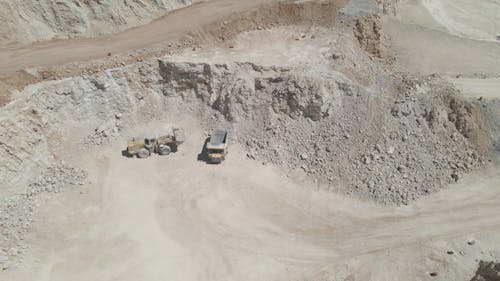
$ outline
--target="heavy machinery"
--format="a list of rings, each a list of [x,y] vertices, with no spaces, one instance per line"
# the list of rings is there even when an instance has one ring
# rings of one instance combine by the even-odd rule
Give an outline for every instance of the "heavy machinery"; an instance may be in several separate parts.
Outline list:
[[[143,138],[134,138],[128,142],[127,149],[127,156],[132,157],[145,158],[149,157],[152,153],[156,153],[160,155],[167,155],[172,152],[176,152],[179,145],[183,143],[185,139],[183,130],[174,127],[172,135],[154,136]]]
[[[207,157],[207,162],[213,164],[218,164],[222,163],[225,159],[228,152],[228,146],[227,148],[228,138],[228,131],[224,129],[219,129],[214,131],[211,135],[209,140],[206,145]]]

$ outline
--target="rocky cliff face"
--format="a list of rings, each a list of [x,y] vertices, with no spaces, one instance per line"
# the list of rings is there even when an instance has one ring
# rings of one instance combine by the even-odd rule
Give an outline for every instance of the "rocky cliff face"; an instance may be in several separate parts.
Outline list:
[[[26,43],[37,41],[49,40],[55,38],[65,38],[77,36],[84,36],[88,37],[116,32],[148,22],[162,15],[166,12],[192,4],[190,0],[146,0],[132,1],[110,0],[85,0],[67,1],[45,0],[37,1],[33,0],[23,1],[0,0],[0,19],[2,23],[0,27],[0,44],[17,42]]]

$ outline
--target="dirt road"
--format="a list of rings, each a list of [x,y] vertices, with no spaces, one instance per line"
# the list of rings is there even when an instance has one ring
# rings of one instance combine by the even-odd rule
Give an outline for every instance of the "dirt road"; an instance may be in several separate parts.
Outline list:
[[[479,73],[491,74],[500,73],[500,67],[497,63],[500,59],[500,48],[497,40],[477,40],[477,36],[482,37],[481,31],[488,30],[496,26],[494,18],[499,14],[494,12],[500,10],[500,5],[494,1],[452,1],[444,0],[434,1],[420,0],[416,1],[410,0],[402,0],[398,7],[398,16],[387,16],[382,20],[384,33],[391,39],[386,42],[397,54],[397,65],[403,69],[418,73],[429,74],[438,73],[453,76],[460,74],[464,76],[473,75]],[[471,6],[476,6],[472,10]]]
[[[448,80],[453,83],[462,90],[463,93],[469,96],[480,98],[479,97],[490,99],[496,99],[500,98],[500,78],[483,78],[485,79],[477,78],[449,78]]]
[[[196,30],[205,25],[219,21],[230,15],[251,9],[265,2],[271,2],[276,0],[255,0],[251,1],[239,0],[211,0],[195,4],[191,6],[171,12],[164,17],[146,25],[128,30],[119,34],[92,39],[80,39],[62,40],[40,43],[27,46],[9,46],[0,48],[0,75],[4,75],[26,67],[59,65],[71,62],[103,58],[110,52],[114,54],[117,53],[149,47],[154,44],[166,41],[177,39],[188,32]]]
[[[204,139],[199,128],[194,123],[184,124],[190,137],[177,154],[165,158],[155,157],[144,161],[124,158],[118,153],[121,143],[84,161],[92,173],[91,185],[82,190],[65,193],[44,203],[41,217],[47,219],[38,222],[29,242],[35,247],[25,261],[31,267],[7,272],[6,280],[149,280],[198,280],[301,280],[308,277],[317,280],[343,280],[351,273],[358,280],[404,280],[404,276],[416,276],[418,280],[429,280],[428,271],[446,272],[440,280],[457,280],[468,270],[472,273],[476,258],[481,258],[482,247],[489,249],[487,253],[500,257],[500,252],[491,252],[496,237],[488,234],[500,232],[500,204],[500,175],[495,167],[476,174],[440,193],[424,198],[408,208],[382,207],[324,191],[310,183],[299,182],[284,175],[280,170],[246,159],[242,150],[233,146],[229,160],[220,166],[210,166],[196,160]],[[464,250],[465,256],[454,262],[439,245],[458,240],[454,250]],[[467,245],[467,238],[483,236],[476,248]],[[403,264],[400,255],[406,255]]]

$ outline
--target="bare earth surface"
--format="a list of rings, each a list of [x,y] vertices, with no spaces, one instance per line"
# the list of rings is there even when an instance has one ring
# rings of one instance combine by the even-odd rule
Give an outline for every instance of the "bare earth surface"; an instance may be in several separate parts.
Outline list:
[[[79,39],[61,40],[36,44],[25,47],[6,47],[0,50],[0,74],[7,74],[26,67],[60,65],[66,63],[100,58],[104,58],[109,53],[117,53],[149,47],[154,44],[177,39],[188,32],[196,30],[208,24],[257,6],[262,3],[275,1],[261,0],[252,1],[238,0],[213,0],[194,4],[188,7],[174,11],[167,16],[146,25],[128,30],[119,34],[93,39]]]
[[[457,36],[448,29],[460,29],[459,23],[464,22],[459,19],[462,15],[456,15],[453,11],[460,10],[464,11],[468,9],[467,17],[470,19],[466,22],[475,25],[484,20],[489,19],[484,14],[488,9],[480,4],[493,5],[495,9],[489,7],[489,11],[498,10],[500,5],[494,1],[480,1],[475,9],[470,10],[471,1],[424,1],[427,5],[415,0],[402,0],[398,8],[398,15],[394,17],[384,17],[383,22],[384,30],[391,39],[390,45],[398,54],[397,66],[409,71],[429,74],[436,73],[452,75],[462,74],[466,76],[480,73],[491,74],[500,73],[500,65],[496,62],[500,60],[499,40],[477,40],[473,34]],[[443,13],[447,14],[448,10],[441,10],[443,4],[453,6],[452,15],[446,19],[446,26],[441,25],[436,18],[432,17]],[[499,13],[490,15],[490,22],[497,23],[494,19]]]
[[[474,271],[476,258],[499,258],[500,251],[483,251],[500,239],[491,241],[487,234],[500,231],[500,218],[494,214],[500,212],[500,177],[496,166],[475,174],[445,191],[423,199],[408,208],[389,208],[358,201],[315,189],[313,184],[287,177],[277,169],[246,159],[239,148],[233,148],[229,160],[221,166],[208,166],[192,157],[199,152],[204,139],[194,122],[183,122],[190,136],[180,152],[167,160],[157,156],[143,161],[124,158],[117,152],[122,148],[118,145],[84,159],[87,165],[99,167],[91,176],[92,188],[58,195],[57,200],[48,202],[30,240],[36,241],[33,253],[26,258],[26,267],[6,273],[4,280],[123,280],[164,280],[165,276],[175,280],[320,280],[345,280],[350,273],[357,280],[396,280],[403,280],[409,274],[419,280],[430,280],[429,272],[442,271],[442,280],[456,280],[465,273]],[[471,239],[479,239],[473,247],[466,243]],[[454,257],[447,254],[448,250],[456,251]]]
[[[0,5],[0,17],[3,23],[0,27],[0,46],[16,44],[26,44],[53,39],[65,39],[77,37],[90,37],[102,35],[107,35],[122,31],[132,27],[148,23],[170,11],[190,5],[196,1],[186,0],[167,0],[157,1],[146,0],[124,1],[119,0],[97,1],[61,1],[33,0],[19,1],[1,0]]]
[[[479,98],[480,97],[491,99],[496,98],[500,98],[500,78],[449,78],[449,80],[461,89],[465,93],[468,95]]]
[[[0,266],[0,280],[14,281],[95,281],[178,280],[313,280],[330,281],[471,280],[480,260],[500,262],[500,157],[494,154],[484,168],[463,176],[457,183],[402,207],[380,205],[333,192],[336,187],[327,190],[298,168],[292,171],[251,159],[238,139],[232,139],[228,159],[220,166],[209,165],[197,159],[206,138],[205,128],[191,111],[168,120],[168,124],[157,121],[142,125],[125,124],[125,129],[107,145],[86,146],[81,154],[70,150],[80,144],[64,143],[64,135],[53,137],[61,140],[54,152],[47,148],[47,159],[65,160],[68,165],[88,171],[88,177],[82,188],[67,188],[63,193],[40,193],[36,199],[38,211],[24,242],[30,247],[23,252],[0,253],[0,257],[17,256],[22,260],[15,267]],[[476,31],[498,20],[498,1],[480,1],[483,5],[475,11],[467,0],[451,1],[401,0],[395,14],[381,17],[385,45],[395,53],[393,68],[423,75],[437,73],[457,86],[467,98],[493,100],[500,98],[500,43],[494,38],[496,25],[481,32]],[[178,10],[149,24],[106,37],[52,41],[25,46],[11,46],[0,49],[0,76],[6,77],[21,69],[29,67],[56,67],[82,61],[105,58],[109,52],[113,54],[146,49],[155,44],[169,44],[190,33],[213,36],[202,32],[208,25],[279,0],[210,0]],[[241,33],[234,41],[183,50],[174,60],[224,63],[236,58],[268,65],[299,66],[321,72],[331,71],[331,65],[356,65],[356,60],[346,60],[341,51],[358,49],[337,47],[336,42],[308,35],[315,30],[291,25]],[[173,125],[183,127],[188,137],[177,153],[164,157],[155,156],[145,159],[132,159],[121,156],[127,137],[163,132]],[[141,104],[158,93],[139,97],[125,80],[136,78],[122,69],[114,69],[123,74],[120,86],[134,94],[134,102]],[[93,90],[81,90],[82,95],[110,97],[111,85],[96,80]],[[38,113],[32,104],[21,110],[33,119],[58,109],[42,102]],[[128,119],[115,117],[112,105],[105,104],[94,115],[110,115],[113,122]],[[63,88],[43,95],[69,100],[74,93]],[[73,121],[65,120],[82,139],[88,132]],[[151,73],[139,73],[145,86],[160,81],[148,79]],[[472,19],[465,22],[461,7],[469,7]],[[372,9],[375,2],[357,1],[366,10]],[[13,132],[26,133],[39,123],[28,123],[27,127]],[[179,99],[190,99],[188,86]],[[191,85],[187,77],[174,86]],[[6,110],[0,116],[6,120],[14,114]],[[2,101],[1,92],[9,88],[0,81],[0,105]],[[164,104],[176,107],[158,97],[158,109]],[[112,79],[112,70],[101,75]],[[376,58],[366,56],[366,60],[378,62]],[[27,94],[20,91],[13,98]],[[138,68],[146,72],[154,68]],[[341,135],[342,140],[353,137]],[[457,26],[458,21],[467,26]]]

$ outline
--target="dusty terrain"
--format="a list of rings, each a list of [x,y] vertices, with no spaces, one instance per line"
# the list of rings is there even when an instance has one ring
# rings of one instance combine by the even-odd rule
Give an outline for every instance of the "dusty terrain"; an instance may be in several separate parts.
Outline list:
[[[132,11],[130,21],[106,22],[110,28],[99,27],[110,16],[98,13],[96,1],[61,12],[67,20],[86,14],[86,29],[41,14],[42,23],[27,24],[62,27],[35,37],[23,21],[16,30],[0,31],[8,44],[0,49],[0,124],[0,199],[0,279],[8,280],[318,280],[494,280],[500,258],[500,204],[500,96],[498,88],[500,45],[496,37],[500,4],[495,1],[422,1],[418,0],[282,1],[210,0],[172,11],[189,2],[142,1],[150,4],[123,8],[110,1],[110,13],[125,17]],[[168,132],[173,125],[184,128],[188,137],[177,153],[164,157],[156,156],[143,160],[124,157],[122,151],[128,137]],[[229,158],[218,167],[200,161],[206,135],[216,127],[227,127],[231,133]],[[55,36],[80,38],[27,43],[36,40],[49,40]],[[38,15],[28,3],[20,10]],[[461,13],[466,8],[476,20],[470,20]]]
[[[99,153],[87,155],[83,161],[99,168],[82,166],[97,172],[88,179],[98,188],[86,188],[42,197],[43,210],[38,216],[45,218],[38,222],[28,240],[37,241],[20,269],[3,272],[8,280],[66,280],[70,275],[73,280],[136,280],[140,278],[161,280],[167,275],[176,280],[350,280],[400,280],[404,276],[413,275],[416,280],[429,280],[428,273],[437,271],[448,280],[458,280],[471,274],[477,265],[475,259],[497,260],[500,256],[500,251],[491,248],[500,241],[488,235],[498,230],[500,222],[493,214],[499,211],[498,205],[500,176],[494,168],[473,175],[448,190],[428,197],[407,208],[390,208],[346,198],[314,187],[311,183],[288,177],[278,170],[247,159],[241,147],[233,147],[230,159],[219,168],[195,161],[205,137],[196,121],[169,119],[177,124],[182,124],[190,135],[189,141],[167,162],[158,157],[142,161],[124,158],[118,152],[121,148],[119,143]],[[471,247],[468,240],[478,241]],[[446,254],[452,249],[453,255]]]

